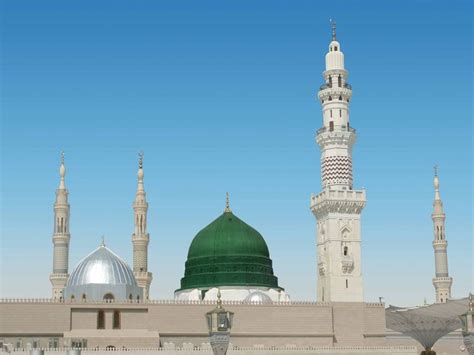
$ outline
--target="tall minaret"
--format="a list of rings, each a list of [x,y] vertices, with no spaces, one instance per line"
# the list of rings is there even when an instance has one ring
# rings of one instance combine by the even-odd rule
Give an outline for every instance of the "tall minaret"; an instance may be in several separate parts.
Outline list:
[[[436,296],[436,303],[444,303],[451,298],[451,286],[453,281],[451,277],[449,277],[448,270],[447,245],[448,245],[445,234],[445,215],[439,191],[439,180],[437,172],[437,167],[435,166],[434,186],[435,194],[432,217],[434,230],[434,236],[433,245],[435,256],[435,278],[433,278],[433,284],[435,288]]]
[[[143,181],[144,177],[143,164],[143,153],[139,153],[138,183],[135,200],[133,205],[135,230],[132,236],[133,250],[133,271],[139,286],[143,288],[144,299],[149,299],[149,289],[152,279],[152,273],[148,272],[148,253],[149,235],[147,232],[147,216],[148,204],[146,200],[146,195]]]
[[[63,290],[69,277],[68,272],[69,240],[70,241],[69,225],[70,209],[68,202],[68,191],[65,185],[65,179],[66,171],[64,161],[64,152],[61,153],[60,176],[60,183],[58,188],[56,191],[56,200],[54,206],[54,229],[52,241],[54,246],[53,257],[53,271],[50,275],[50,280],[52,284],[52,297],[56,300],[63,300]]]
[[[348,72],[344,67],[344,58],[340,44],[336,38],[336,23],[332,20],[332,40],[329,45],[329,51],[326,55],[326,70],[322,73],[325,83],[319,88],[318,97],[322,105],[323,117],[323,126],[316,132],[316,141],[321,150],[321,166],[322,192],[311,196],[311,209],[317,220],[317,249],[318,267],[317,300],[323,302],[363,302],[363,284],[361,268],[361,248],[360,215],[366,203],[365,190],[354,190],[352,172],[352,147],[356,139],[356,133],[349,123],[349,103],[352,93],[351,86],[347,83]]]

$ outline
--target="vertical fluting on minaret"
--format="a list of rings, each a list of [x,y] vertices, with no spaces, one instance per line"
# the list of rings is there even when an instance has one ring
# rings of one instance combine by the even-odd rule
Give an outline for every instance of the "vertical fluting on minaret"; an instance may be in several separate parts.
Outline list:
[[[435,278],[432,279],[436,294],[436,303],[444,303],[451,298],[451,286],[453,281],[448,272],[447,243],[445,232],[445,215],[439,189],[439,180],[437,172],[437,168],[435,165],[434,184],[435,196],[433,206],[433,211],[432,215],[434,236],[433,245],[435,257]]]
[[[356,134],[349,121],[349,104],[352,93],[352,87],[347,83],[348,73],[344,66],[344,55],[341,50],[341,46],[336,37],[336,22],[331,19],[332,29],[332,39],[329,45],[329,50],[325,57],[326,69],[323,73],[325,83],[320,87],[318,98],[322,106],[323,126],[316,132],[316,141],[321,151],[321,172],[322,192],[315,196],[311,196],[311,209],[317,220],[317,242],[318,276],[317,289],[318,301],[332,301],[363,302],[363,287],[361,267],[361,257],[360,214],[366,203],[365,190],[353,190],[352,161],[352,147],[356,139]]]
[[[53,244],[53,271],[50,276],[50,280],[52,284],[52,298],[58,300],[62,300],[63,296],[63,290],[69,277],[68,270],[69,243],[70,239],[69,227],[70,207],[68,201],[68,191],[65,185],[65,180],[66,170],[64,162],[64,153],[62,152],[59,172],[60,174],[60,183],[58,188],[56,191],[56,198],[54,206],[54,228],[52,240]]]
[[[139,286],[143,288],[145,300],[149,298],[149,289],[152,279],[152,273],[148,272],[148,253],[149,235],[147,231],[147,216],[148,204],[146,200],[146,194],[144,188],[143,153],[139,153],[139,165],[137,174],[138,180],[137,189],[134,204],[133,202],[134,218],[134,232],[132,236],[133,252],[133,271]]]

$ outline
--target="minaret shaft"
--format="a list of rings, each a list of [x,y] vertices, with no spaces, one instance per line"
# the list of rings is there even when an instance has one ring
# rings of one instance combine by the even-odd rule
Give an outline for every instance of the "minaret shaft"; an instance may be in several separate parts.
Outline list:
[[[133,252],[133,271],[136,279],[139,286],[143,288],[144,294],[144,299],[149,299],[149,289],[152,279],[152,273],[148,272],[148,253],[149,235],[147,231],[147,218],[148,204],[146,200],[146,195],[143,181],[144,177],[143,164],[143,155],[140,153],[137,190],[133,206],[134,214],[134,232],[132,236]]]
[[[317,195],[311,197],[311,209],[317,220],[317,247],[318,269],[317,296],[319,301],[334,302],[363,302],[363,284],[361,266],[361,249],[360,214],[366,203],[365,190],[353,190],[352,161],[352,147],[356,139],[355,130],[351,128],[349,121],[349,104],[352,93],[351,86],[347,83],[348,73],[344,66],[344,57],[339,44],[335,38],[335,23],[333,23],[333,39],[329,46],[329,51],[326,55],[326,69],[323,73],[324,83],[318,93],[318,98],[322,106],[323,122],[323,127],[318,130],[316,136],[316,141],[321,150],[321,179],[323,191]]]
[[[54,206],[54,227],[52,240],[53,244],[53,271],[50,276],[50,280],[52,284],[52,298],[58,300],[63,299],[63,291],[69,276],[68,271],[69,246],[70,236],[69,229],[70,207],[68,201],[68,191],[65,185],[65,176],[66,172],[63,155],[62,157],[60,168],[60,183],[59,187],[56,191],[56,198]]]
[[[435,192],[435,197],[433,205],[433,211],[432,215],[434,236],[433,245],[435,257],[435,278],[433,278],[433,284],[435,288],[436,296],[436,303],[444,303],[451,298],[451,291],[452,279],[449,275],[448,269],[447,246],[448,245],[445,233],[445,215],[439,189],[439,179],[435,170],[434,184]]]

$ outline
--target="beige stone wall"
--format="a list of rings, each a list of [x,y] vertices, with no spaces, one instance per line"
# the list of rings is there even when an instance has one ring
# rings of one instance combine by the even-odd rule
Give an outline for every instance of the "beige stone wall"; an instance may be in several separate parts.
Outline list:
[[[213,309],[215,304],[156,301],[147,303],[83,303],[79,301],[70,303],[32,302],[0,302],[0,336],[34,336],[46,339],[53,336],[61,336],[61,345],[73,339],[87,339],[88,347],[112,345],[123,346],[136,346],[141,343],[156,347],[169,341],[176,344],[193,343],[196,347],[208,341],[205,313]],[[290,304],[281,304],[261,305],[225,304],[225,308],[235,313],[232,331],[232,344],[239,346],[252,346],[256,344],[268,346],[284,346],[290,344],[298,346],[376,346],[385,345],[385,314],[383,304],[349,303],[328,303],[294,302]],[[104,330],[97,330],[97,314],[98,310],[104,310],[106,315],[106,325]],[[114,309],[120,311],[121,329],[112,329],[112,317]]]

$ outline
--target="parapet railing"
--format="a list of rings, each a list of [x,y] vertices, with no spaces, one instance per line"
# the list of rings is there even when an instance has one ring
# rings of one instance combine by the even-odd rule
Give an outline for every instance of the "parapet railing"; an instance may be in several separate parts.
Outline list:
[[[0,304],[25,303],[58,304],[76,305],[85,304],[106,304],[129,305],[207,305],[212,306],[216,304],[216,301],[209,300],[207,301],[181,300],[114,300],[105,300],[101,301],[91,300],[59,300],[48,298],[0,298]],[[289,301],[265,302],[255,302],[233,301],[223,301],[223,305],[245,305],[268,306],[319,306],[326,307],[331,305],[331,302],[303,301]],[[384,307],[384,303],[364,303],[368,307]]]
[[[417,349],[413,346],[340,346],[298,346],[289,344],[284,346],[268,346],[258,345],[241,347],[229,345],[229,351],[285,351],[289,350],[304,351],[312,351],[319,350],[321,351],[334,350],[396,350],[403,351]],[[118,349],[96,348],[34,348],[37,350],[42,350],[50,352],[59,352],[63,353],[67,350],[81,350],[81,352],[94,352],[98,353],[103,352],[127,352],[136,353],[142,351],[150,352],[171,351],[203,351],[208,352],[211,348],[210,344],[206,344],[206,346],[193,346],[193,344],[185,345],[181,347],[175,346],[170,344],[170,345],[162,347],[138,348],[124,348]],[[10,351],[13,352],[23,352],[31,350],[27,348],[15,348]],[[0,348],[0,353],[4,351]]]

